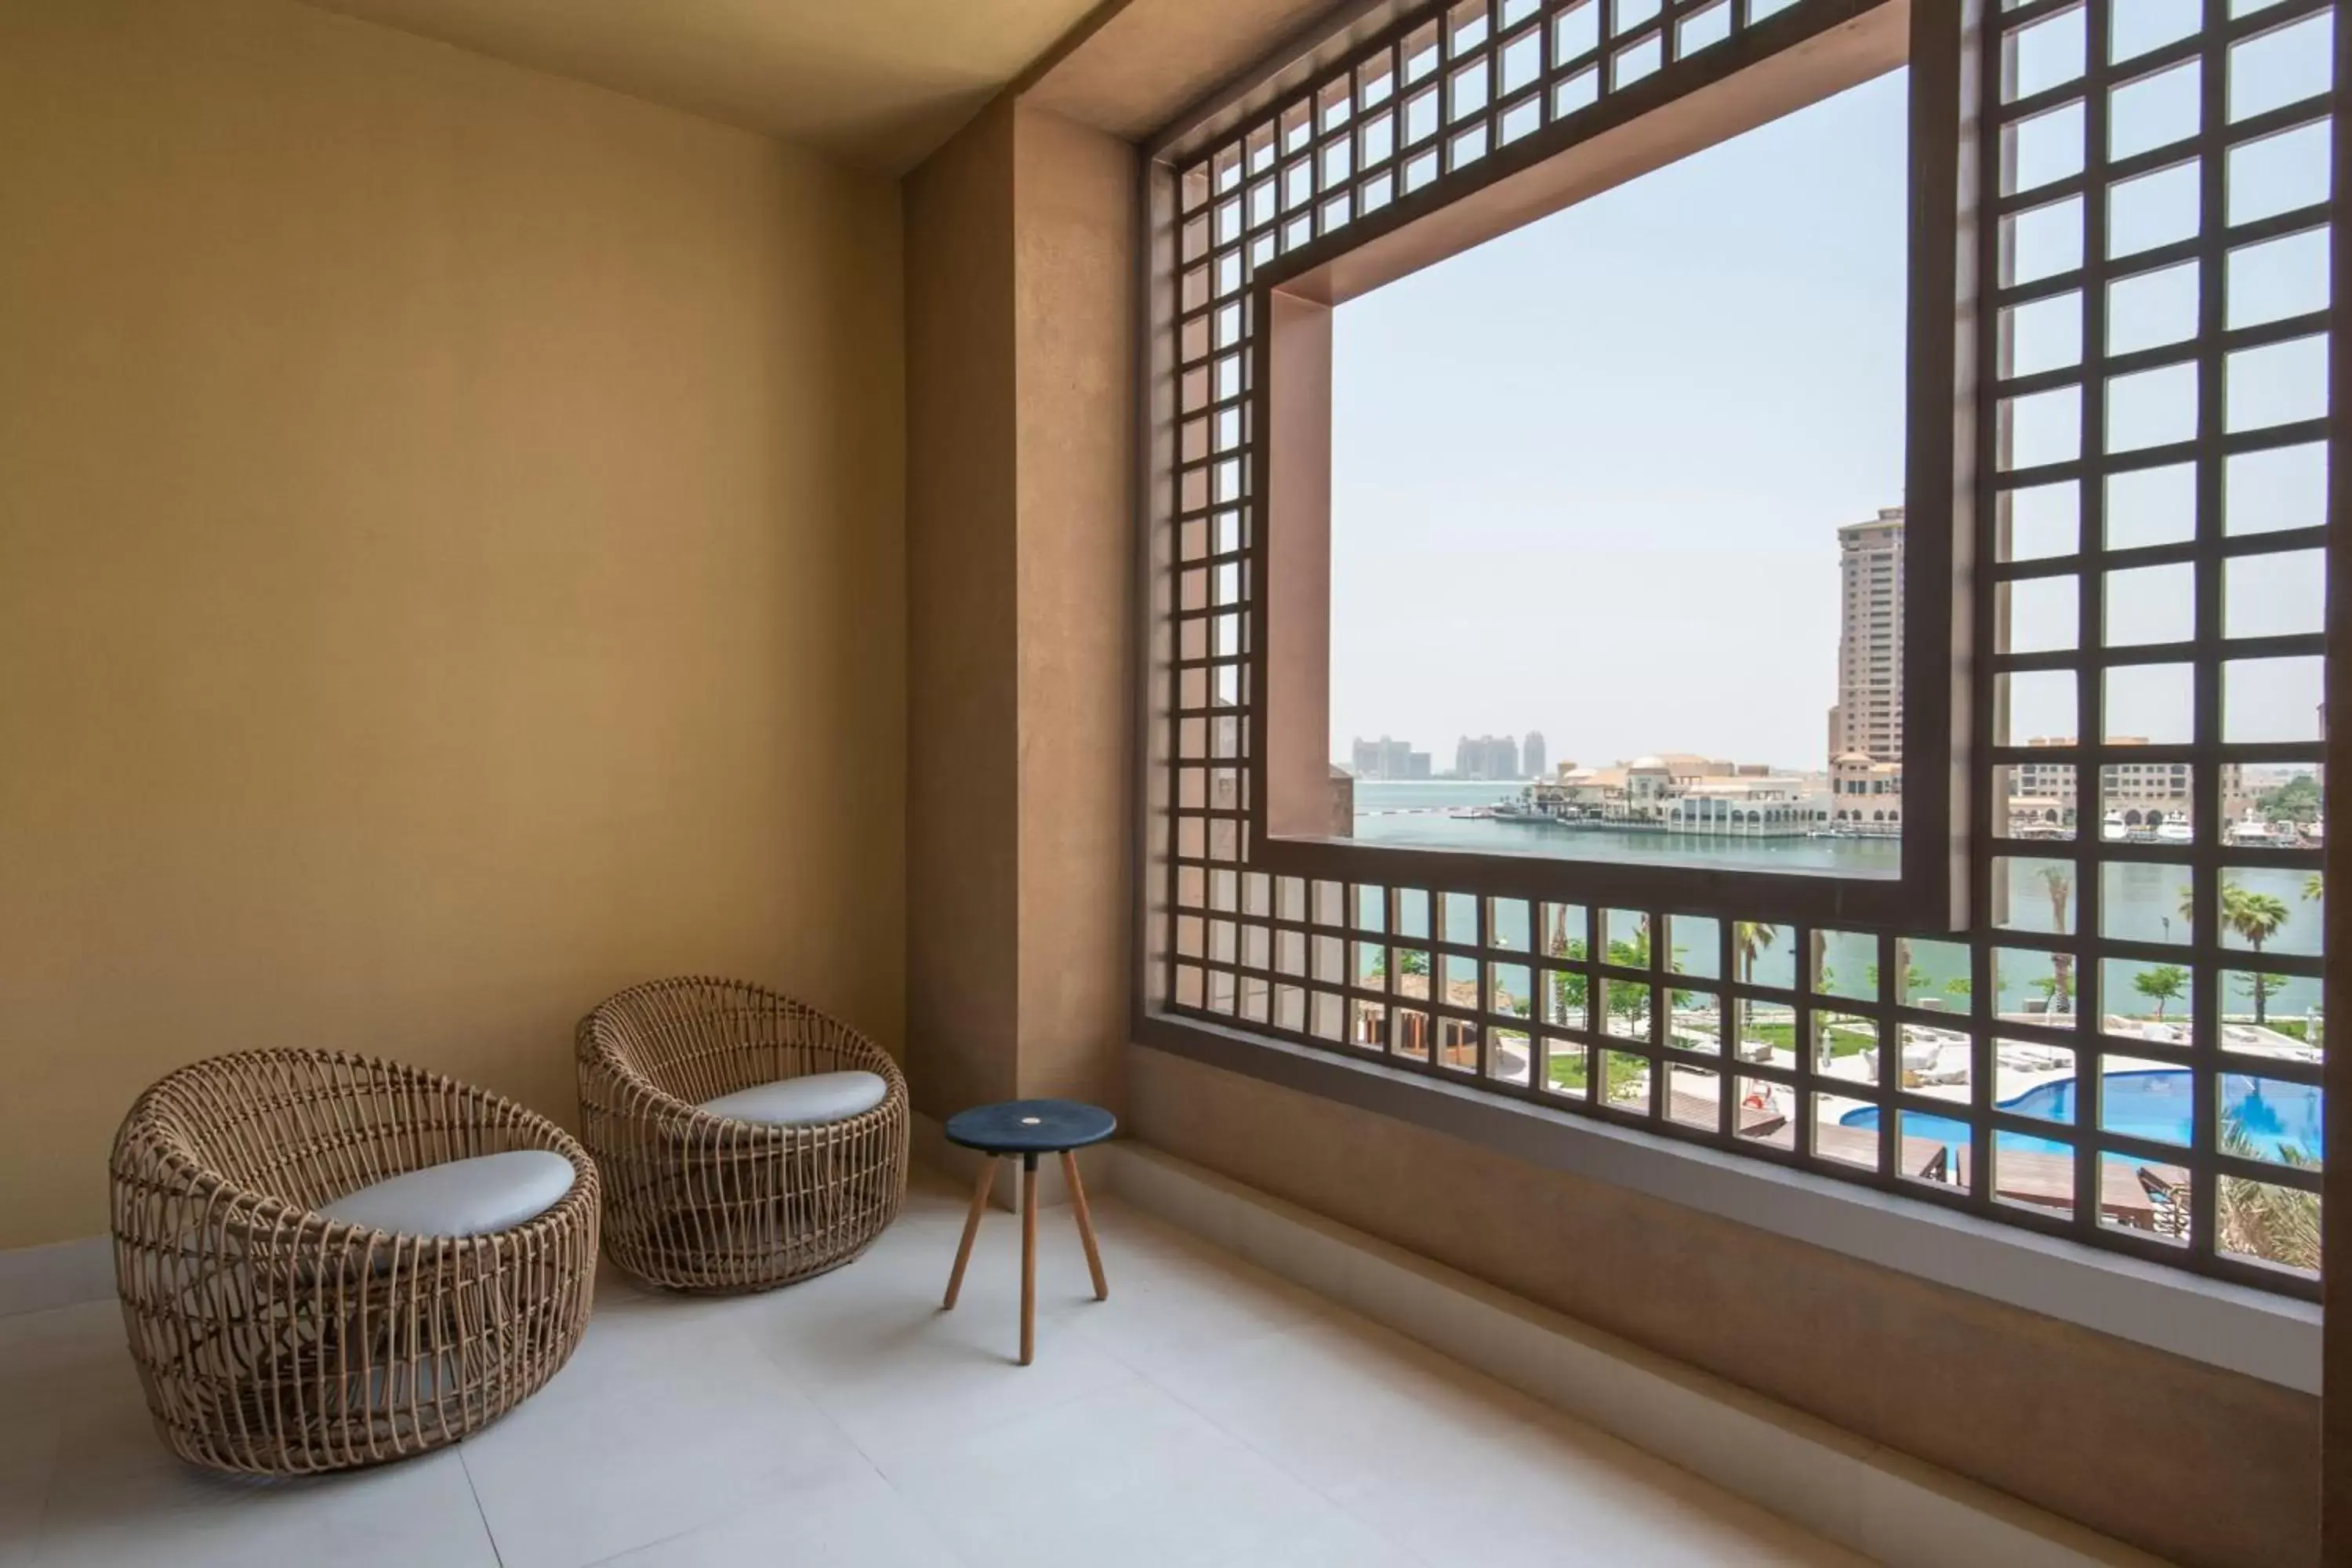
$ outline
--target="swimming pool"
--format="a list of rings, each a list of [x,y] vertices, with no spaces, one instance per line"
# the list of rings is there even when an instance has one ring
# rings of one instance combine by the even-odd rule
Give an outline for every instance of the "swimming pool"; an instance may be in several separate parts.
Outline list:
[[[2229,1073],[2221,1079],[2224,1116],[2233,1116],[2261,1156],[2275,1159],[2289,1145],[2316,1158],[2322,1152],[2323,1092],[2319,1086]],[[2147,1069],[2105,1073],[2102,1122],[2104,1130],[2147,1140],[2187,1145],[2195,1121],[2191,1073],[2179,1069]],[[2058,1123],[2072,1124],[2076,1121],[2077,1084],[2068,1077],[2040,1084],[1998,1104],[2006,1111]],[[1900,1126],[1903,1137],[1937,1139],[1958,1152],[1969,1145],[1972,1131],[1964,1120],[1906,1110]],[[2012,1152],[2064,1153],[2066,1144],[2005,1130],[1997,1134],[1998,1149]],[[1880,1109],[1867,1106],[1842,1115],[1841,1125],[1871,1129],[1880,1126]]]

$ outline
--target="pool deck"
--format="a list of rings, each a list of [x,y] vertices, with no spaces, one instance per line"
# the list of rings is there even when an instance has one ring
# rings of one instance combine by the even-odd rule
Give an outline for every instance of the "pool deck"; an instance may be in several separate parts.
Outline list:
[[[2027,1151],[1997,1151],[1993,1170],[1995,1195],[2002,1201],[2071,1213],[2074,1205],[2074,1157]],[[2107,1220],[2139,1229],[2152,1229],[2156,1207],[2137,1179],[2137,1166],[2103,1159],[2100,1174],[2102,1215]],[[1875,1165],[1878,1131],[1829,1124],[1815,1128],[1815,1149],[1825,1157]],[[1947,1146],[1935,1139],[1906,1138],[1900,1141],[1899,1167],[1904,1173],[1916,1175]],[[1954,1184],[1965,1186],[1970,1179],[1970,1150],[1958,1150],[1953,1169]]]
[[[1993,1167],[1995,1195],[2002,1201],[2064,1215],[2075,1208],[2074,1156],[2013,1149],[1997,1149]],[[1848,1110],[1869,1105],[1870,1101],[1823,1096],[1817,1109],[1812,1148],[1822,1157],[1872,1169],[1877,1166],[1879,1132],[1875,1128],[1843,1126],[1837,1120]],[[2105,1159],[2100,1162],[2100,1206],[2105,1221],[2141,1230],[2153,1229],[2157,1208],[2137,1179],[2138,1165]],[[1916,1178],[1948,1145],[1937,1138],[1901,1138],[1896,1154],[1898,1173]],[[1669,1114],[1677,1121],[1711,1125],[1714,1090],[1710,1083],[1700,1092],[1672,1090]],[[2040,1068],[2000,1072],[1998,1098],[2005,1100],[2044,1081],[2073,1077],[2072,1072]],[[1742,1109],[1741,1133],[1782,1143],[1786,1136],[1780,1118]],[[1968,1095],[1965,1086],[1938,1086],[1912,1091],[1927,1098],[1952,1100],[1955,1114],[1966,1117]],[[1955,1149],[1950,1184],[1966,1186],[1971,1179],[1971,1148]],[[1857,1058],[1840,1058],[1823,1077],[1843,1076],[1836,1069],[1853,1061],[1855,1077],[1861,1072]],[[2070,1125],[2053,1123],[2052,1134],[2063,1138],[2074,1131]],[[2159,1174],[2170,1179],[2181,1173],[2150,1163]]]

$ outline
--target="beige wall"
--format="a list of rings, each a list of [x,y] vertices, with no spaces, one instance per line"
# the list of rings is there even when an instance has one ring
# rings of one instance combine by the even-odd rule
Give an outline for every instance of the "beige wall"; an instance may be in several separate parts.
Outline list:
[[[909,699],[908,952],[910,1079],[918,1109],[938,1118],[981,1100],[1059,1095],[1118,1106],[1128,1001],[1133,473],[1131,453],[1137,167],[1129,144],[1007,98],[1002,98],[908,178]]]
[[[907,929],[908,1067],[915,1106],[931,1115],[1017,1095],[1018,907],[1015,367],[1013,315],[1013,106],[999,101],[908,177],[906,301],[908,417],[908,645],[907,905],[920,915]]]
[[[1147,1048],[1133,1047],[1129,1067],[1129,1128],[1141,1140],[1839,1425],[2183,1563],[2252,1568],[2317,1563],[2319,1401],[2308,1395],[2203,1365],[1640,1194],[1545,1169],[1423,1129]]]
[[[1129,992],[1131,701],[1139,674],[1133,661],[1133,347],[1139,163],[1130,144],[1025,104],[1015,117],[1015,317],[1018,333],[1020,773],[1022,1093],[1118,1104]]]
[[[789,986],[898,1045],[901,1030],[905,622],[898,193],[767,140],[277,0],[19,0],[0,9],[0,1247],[101,1230],[107,1139],[136,1090],[174,1063],[243,1046],[318,1045],[391,1053],[484,1082],[570,1119],[572,1022],[600,995],[630,980],[690,969],[737,973]]]

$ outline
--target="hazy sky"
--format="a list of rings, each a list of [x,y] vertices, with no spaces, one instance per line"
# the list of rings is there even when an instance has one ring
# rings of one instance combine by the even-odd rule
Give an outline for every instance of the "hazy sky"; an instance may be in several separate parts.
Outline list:
[[[1905,79],[1898,73],[1684,161],[1340,307],[1334,336],[1334,742],[1388,731],[1434,750],[1445,768],[1459,733],[1545,731],[1553,759],[1596,762],[1671,750],[1816,764],[1833,689],[1839,589],[1834,528],[1902,501],[1906,143]]]
[[[1822,765],[1839,624],[1836,528],[1902,501],[1906,74],[1895,72],[1342,305],[1334,335],[1332,749],[1341,763],[1354,736],[1407,738],[1448,768],[1457,735],[1542,730],[1554,763],[1681,750],[1811,769]],[[2232,264],[2231,325],[2324,305],[2325,237]],[[2228,585],[2229,632],[2317,630],[2316,561],[2295,556]],[[2317,696],[2315,669],[2272,667],[2232,682],[2233,738],[2303,739]],[[2231,474],[2231,529],[2316,522],[2317,470],[2299,455]],[[2231,220],[2301,202],[2315,169],[2325,195],[2324,132],[2231,163]],[[2145,642],[2188,636],[2188,569],[2110,582],[2110,626]],[[2116,543],[2188,537],[2186,471],[2151,476],[2109,501]],[[2186,272],[2110,299],[2110,331],[2117,346],[2163,341],[2195,282]],[[2111,392],[2111,446],[2163,441],[2181,388],[2150,384]],[[2117,733],[2162,734],[2177,689],[2159,674],[2110,690]],[[2016,323],[2020,370],[2069,361],[2080,318],[2072,305]],[[2072,647],[2071,579],[2015,609],[2021,640]],[[2114,112],[2117,144],[2189,106],[2196,85],[2160,81]],[[2279,361],[2231,374],[2233,409],[2309,387],[2314,366]],[[2020,689],[2018,735],[2072,731],[2072,700]],[[2232,96],[2294,98],[2307,71],[2280,50],[2275,85],[2245,60]],[[2065,437],[2074,410],[2021,414],[2020,442]]]

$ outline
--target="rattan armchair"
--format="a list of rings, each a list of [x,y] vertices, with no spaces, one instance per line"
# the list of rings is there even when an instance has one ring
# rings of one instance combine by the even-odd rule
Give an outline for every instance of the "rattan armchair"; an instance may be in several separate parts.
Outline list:
[[[906,1081],[894,1060],[865,1035],[795,1000],[751,984],[696,976],[647,983],[614,995],[583,1018],[577,1035],[583,1136],[606,1180],[605,1244],[616,1264],[651,1284],[688,1291],[757,1291],[801,1279],[848,1262],[884,1230],[900,1209],[906,1184],[909,1118]],[[879,1105],[842,1120],[802,1126],[740,1121],[698,1109],[701,1102],[779,1079],[856,1069],[877,1074],[887,1087]]]
[[[176,1070],[140,1096],[118,1133],[111,1159],[111,1211],[118,1284],[131,1352],[162,1440],[185,1460],[224,1471],[289,1475],[349,1468],[423,1453],[477,1431],[544,1384],[577,1347],[591,1309],[597,1255],[598,1174],[581,1146],[549,1120],[496,1095],[417,1068],[338,1052],[276,1049],[215,1058]],[[571,1162],[574,1179],[553,1206],[513,1228],[464,1237],[400,1235],[329,1218],[316,1209],[374,1183],[446,1162],[522,1150],[546,1151]]]

